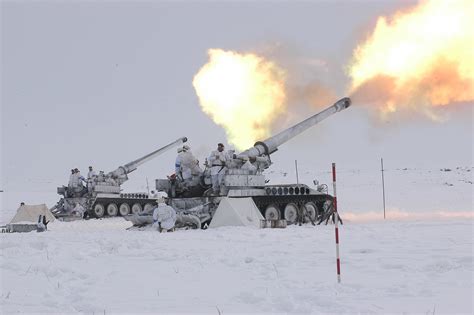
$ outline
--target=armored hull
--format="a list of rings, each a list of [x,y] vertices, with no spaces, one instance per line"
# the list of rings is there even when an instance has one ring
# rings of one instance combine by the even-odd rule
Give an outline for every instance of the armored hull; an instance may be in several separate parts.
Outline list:
[[[250,190],[238,190],[225,196],[194,196],[196,197],[175,196],[169,198],[169,203],[176,211],[178,215],[177,227],[190,226],[194,228],[205,228],[210,222],[220,202],[224,197],[235,198],[251,198],[263,216],[266,220],[286,220],[288,224],[294,224],[300,222],[306,223],[310,222],[314,223],[319,221],[327,211],[332,208],[333,197],[326,192],[312,189],[305,185],[300,184],[291,185],[268,185],[262,188],[258,188]],[[135,226],[144,226],[153,222],[151,212],[145,212],[125,216],[125,219],[132,222]],[[171,196],[171,191],[166,192]]]
[[[275,185],[275,186],[265,186],[265,195],[259,196],[253,196],[252,198],[262,214],[268,220],[286,219],[289,224],[295,223],[299,218],[306,222],[310,221],[315,222],[332,206],[333,197],[327,194],[327,192],[314,190],[305,185]]]

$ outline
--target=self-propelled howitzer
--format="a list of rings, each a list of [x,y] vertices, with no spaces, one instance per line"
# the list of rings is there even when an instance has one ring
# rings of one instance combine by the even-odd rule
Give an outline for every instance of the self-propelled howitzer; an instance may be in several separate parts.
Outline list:
[[[132,213],[139,213],[145,210],[150,210],[156,205],[155,200],[149,197],[148,193],[126,193],[122,192],[121,185],[128,180],[128,175],[135,170],[141,165],[174,147],[182,144],[187,141],[187,137],[182,137],[142,157],[117,168],[109,173],[100,172],[96,175],[86,180],[86,186],[80,178],[76,178],[66,186],[58,187],[57,191],[62,197],[52,210],[57,217],[70,217],[85,212],[93,217],[100,218],[106,215],[111,216],[115,216],[119,214],[123,216]]]
[[[287,129],[263,141],[256,142],[254,146],[238,154],[230,153],[222,169],[224,173],[219,193],[217,193],[210,188],[211,181],[209,167],[200,175],[183,181],[173,178],[156,180],[156,187],[158,191],[166,191],[170,197],[170,203],[179,213],[192,214],[197,216],[201,219],[201,223],[211,218],[215,209],[223,197],[240,198],[251,197],[265,218],[269,220],[285,219],[290,223],[295,222],[301,209],[304,208],[312,220],[316,220],[317,216],[322,214],[332,201],[332,197],[328,195],[324,185],[317,186],[315,190],[304,184],[274,185],[266,185],[267,182],[262,172],[271,165],[270,155],[277,151],[280,146],[326,118],[350,106],[352,101],[348,98],[343,98],[326,109]]]

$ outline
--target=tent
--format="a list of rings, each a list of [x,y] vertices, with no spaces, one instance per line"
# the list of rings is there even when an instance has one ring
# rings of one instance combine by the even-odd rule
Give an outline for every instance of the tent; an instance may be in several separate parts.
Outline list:
[[[28,223],[37,224],[39,215],[45,216],[47,222],[51,222],[56,219],[44,203],[40,205],[23,205],[19,207],[16,214],[9,223],[11,224],[24,223]]]
[[[212,228],[224,226],[250,226],[260,228],[260,221],[264,219],[259,210],[251,198],[226,198],[228,197],[222,199],[215,213],[208,228]]]

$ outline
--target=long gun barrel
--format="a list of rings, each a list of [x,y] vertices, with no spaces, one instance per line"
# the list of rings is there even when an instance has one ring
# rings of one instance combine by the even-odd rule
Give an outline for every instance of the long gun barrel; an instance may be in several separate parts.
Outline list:
[[[171,143],[152,152],[142,157],[124,165],[119,167],[115,170],[109,173],[110,176],[117,177],[122,176],[128,174],[137,169],[137,167],[146,162],[167,151],[171,148],[186,142],[188,138],[182,137]]]
[[[316,124],[328,117],[350,106],[352,101],[348,98],[343,98],[334,104],[321,112],[316,114],[297,124],[263,141],[257,141],[253,147],[239,154],[239,158],[255,158],[264,155],[269,155],[278,150],[278,147],[301,133]]]

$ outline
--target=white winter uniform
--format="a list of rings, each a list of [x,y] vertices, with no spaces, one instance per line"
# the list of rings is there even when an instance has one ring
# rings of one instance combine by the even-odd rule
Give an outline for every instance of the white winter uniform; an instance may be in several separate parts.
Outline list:
[[[182,158],[182,152],[180,152],[177,156],[175,162],[175,172],[176,176],[181,176],[181,172],[182,172],[181,168]]]
[[[167,205],[164,203],[159,203],[157,209],[156,207],[153,213],[153,219],[154,223],[161,223],[161,228],[164,229],[168,230],[174,228],[176,220],[176,212],[172,207]]]
[[[201,175],[202,171],[198,164],[198,161],[192,153],[192,152],[188,150],[189,151],[183,151],[181,154],[181,169],[183,177],[184,180],[191,178],[192,176],[196,176]]]
[[[74,208],[73,208],[72,212],[73,214],[77,214],[78,216],[83,217],[83,215],[85,211],[84,207],[80,204],[78,202]]]
[[[217,150],[211,152],[211,154],[208,159],[209,162],[211,167],[211,175],[215,175],[219,174],[223,172],[225,168],[225,163],[227,160],[227,155],[225,151],[220,152]]]
[[[71,173],[69,179],[68,183],[68,187],[72,188],[74,184],[75,178],[76,173],[75,175],[75,173]]]
[[[92,170],[88,172],[87,178],[90,179],[95,176],[97,176],[96,172],[93,170]]]
[[[77,186],[82,188],[83,186],[83,181],[86,181],[84,177],[79,173],[81,172],[78,172],[74,175],[76,175]]]
[[[80,172],[75,172],[77,173],[71,174],[70,179],[70,183],[69,187],[73,188],[75,191],[78,187],[82,189],[83,186],[82,181],[83,180],[85,179],[80,175]]]
[[[220,185],[221,185],[227,169],[224,164],[230,159],[228,153],[224,151],[220,152],[217,150],[211,152],[211,154],[208,159],[211,167],[211,173],[212,185],[214,192],[220,192]]]
[[[190,150],[186,151],[183,151],[179,153],[176,159],[175,166],[175,171],[177,175],[181,174],[183,181],[191,178],[194,176],[198,176],[202,173],[202,169],[198,166],[198,160],[194,156]]]

